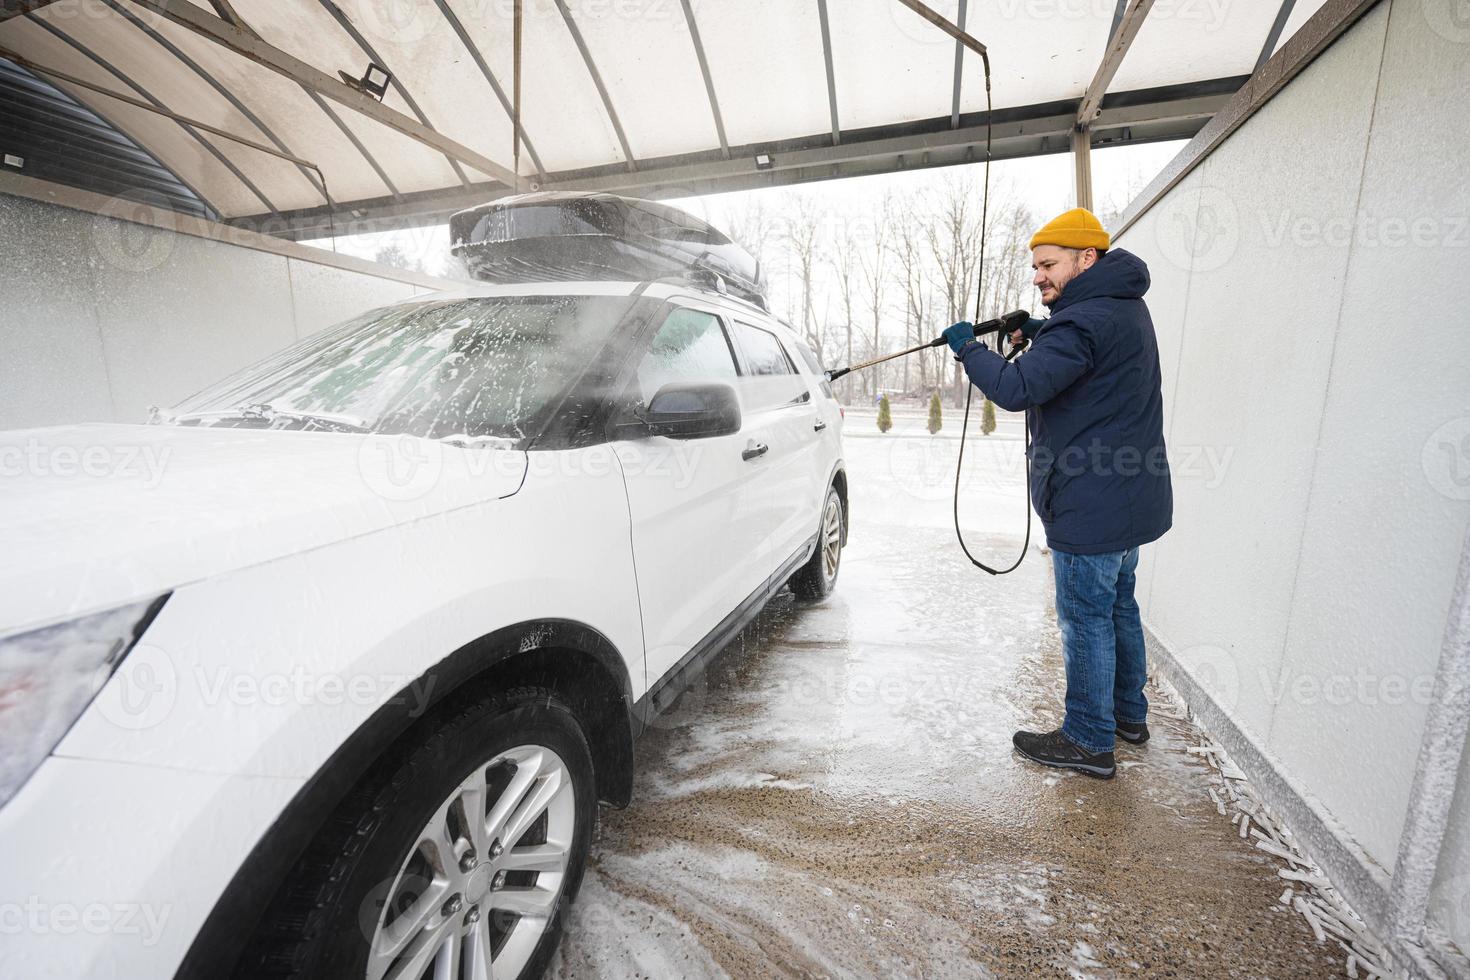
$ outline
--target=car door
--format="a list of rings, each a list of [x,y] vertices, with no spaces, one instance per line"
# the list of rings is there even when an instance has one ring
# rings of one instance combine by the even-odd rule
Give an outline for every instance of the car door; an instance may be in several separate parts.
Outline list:
[[[812,403],[815,409],[812,428],[813,437],[810,443],[811,465],[807,467],[814,510],[813,514],[816,519],[825,501],[830,479],[841,454],[840,443],[843,420],[842,409],[826,376],[826,370],[814,350],[801,339],[789,331],[781,337],[812,395]]]
[[[631,435],[614,442],[623,472],[632,524],[632,542],[644,630],[648,683],[656,683],[748,597],[764,587],[770,569],[765,528],[769,507],[763,454],[755,453],[751,431],[694,440],[642,435],[622,425]],[[618,403],[646,406],[659,388],[670,383],[740,383],[737,364],[724,322],[714,311],[677,305],[664,316]]]
[[[819,412],[810,390],[775,332],[738,316],[733,319],[733,331],[742,359],[742,401],[748,414],[753,437],[769,448],[770,514],[767,525],[772,573],[778,571],[802,550],[818,529],[818,514],[823,495],[814,488],[812,474],[818,467]]]

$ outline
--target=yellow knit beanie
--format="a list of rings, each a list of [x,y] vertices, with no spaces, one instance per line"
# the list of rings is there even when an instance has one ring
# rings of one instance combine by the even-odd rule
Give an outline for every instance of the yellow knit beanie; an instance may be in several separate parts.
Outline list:
[[[1033,249],[1040,245],[1053,245],[1068,248],[1080,249],[1089,247],[1101,250],[1108,249],[1111,237],[1103,228],[1098,218],[1091,212],[1082,208],[1075,208],[1063,213],[1046,224],[1031,238],[1029,248]]]

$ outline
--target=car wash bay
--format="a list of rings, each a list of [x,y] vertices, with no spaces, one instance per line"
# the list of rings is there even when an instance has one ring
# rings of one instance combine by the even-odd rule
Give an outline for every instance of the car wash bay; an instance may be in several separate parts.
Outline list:
[[[910,169],[1069,151],[1076,162],[1075,200],[1090,204],[1090,149],[1188,137],[1192,141],[1110,227],[1115,243],[1149,262],[1175,483],[1176,527],[1142,556],[1138,582],[1152,659],[1331,881],[1412,976],[1470,977],[1470,696],[1470,336],[1453,302],[1467,291],[1470,130],[1453,124],[1470,80],[1470,28],[1453,0],[1286,0],[1276,3],[1010,4],[1001,19],[976,0],[933,5],[992,48],[995,127],[974,51],[902,2],[647,4],[669,16],[600,18],[564,3],[526,5],[525,105],[515,107],[508,4],[407,3],[418,19],[394,27],[328,0],[211,5],[132,0],[87,6],[63,0],[0,9],[0,80],[11,115],[0,170],[1,428],[141,418],[233,369],[374,305],[445,287],[446,281],[297,244],[300,240],[421,226],[520,190],[605,190],[636,197],[715,193]],[[853,530],[837,594],[819,607],[778,600],[715,665],[707,682],[642,740],[633,806],[607,812],[558,967],[565,975],[1115,973],[1280,976],[1344,973],[1343,951],[1282,905],[1281,867],[1209,797],[1221,785],[1177,707],[1158,697],[1150,745],[1120,748],[1120,777],[1108,784],[1021,767],[1009,751],[1010,732],[1059,720],[1061,668],[1047,556],[1035,550],[1016,574],[998,582],[969,569],[948,525],[954,418],[932,440],[915,419],[880,438],[870,416],[849,415]],[[1022,520],[1016,424],[1002,421],[994,460],[976,454],[961,513],[991,556],[1014,555]],[[1355,694],[1342,701],[1321,694],[1345,679]],[[394,79],[373,95],[374,67]]]
[[[880,436],[869,415],[849,414],[845,443],[852,484],[852,530],[837,590],[823,605],[804,606],[786,592],[719,658],[703,684],[641,740],[634,803],[624,811],[606,810],[558,967],[561,976],[1013,976],[1152,973],[1185,976],[1340,976],[1341,958],[1316,944],[1303,918],[1277,905],[1279,862],[1244,842],[1207,796],[1209,768],[1186,748],[1201,741],[1175,705],[1155,697],[1153,738],[1144,748],[1119,744],[1120,773],[1110,782],[1040,769],[1012,755],[1011,732],[1060,722],[1062,671],[1048,557],[1035,543],[1018,573],[996,580],[967,566],[949,522],[958,418],[932,438],[916,416]],[[1018,420],[1003,418],[995,435],[969,438],[964,515],[973,537],[993,558],[1015,554],[1023,515]]]

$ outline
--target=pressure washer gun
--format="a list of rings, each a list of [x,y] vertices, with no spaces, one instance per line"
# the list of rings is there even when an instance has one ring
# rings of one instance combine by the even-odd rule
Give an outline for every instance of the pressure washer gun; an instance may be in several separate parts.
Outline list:
[[[1030,319],[1030,311],[1016,310],[997,318],[976,324],[974,328],[977,339],[993,334],[1009,335],[1022,328]],[[923,350],[943,346],[947,343],[946,338],[942,335],[932,341],[911,348],[839,369],[826,372],[827,381],[833,381],[851,372]],[[1004,358],[1009,361],[1022,351],[1030,342],[1024,338],[1022,342],[1014,347]]]

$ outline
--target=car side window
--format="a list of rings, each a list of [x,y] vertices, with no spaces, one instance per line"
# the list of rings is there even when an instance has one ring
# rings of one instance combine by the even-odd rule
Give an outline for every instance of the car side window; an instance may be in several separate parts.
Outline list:
[[[738,374],[730,345],[718,317],[699,310],[682,308],[673,311],[660,327],[649,350],[637,368],[637,380],[642,401],[646,406],[661,387],[672,382],[692,383],[721,381],[733,384]]]
[[[768,330],[737,320],[734,324],[734,332],[745,359],[748,377],[744,382],[747,405],[755,410],[810,401],[810,391],[777,336]]]
[[[830,383],[826,377],[826,370],[816,352],[802,340],[798,339],[790,342],[790,346],[794,347],[800,357],[815,376],[822,391],[829,397],[835,397]]]

